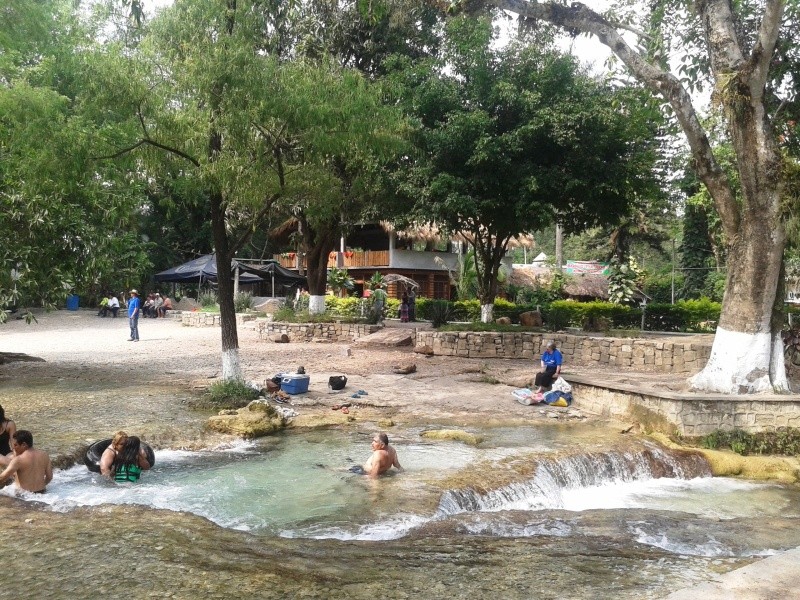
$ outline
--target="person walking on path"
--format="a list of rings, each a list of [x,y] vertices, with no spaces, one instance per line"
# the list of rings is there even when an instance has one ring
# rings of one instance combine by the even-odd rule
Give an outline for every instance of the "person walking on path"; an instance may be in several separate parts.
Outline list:
[[[140,301],[137,289],[133,289],[130,291],[131,297],[128,303],[128,315],[130,327],[130,337],[128,341],[139,342],[138,322],[140,314]]]

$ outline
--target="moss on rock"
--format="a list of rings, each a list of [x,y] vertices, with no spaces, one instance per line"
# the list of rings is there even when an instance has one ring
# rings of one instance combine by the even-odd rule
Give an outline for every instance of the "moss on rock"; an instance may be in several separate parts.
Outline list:
[[[444,430],[432,430],[421,433],[422,437],[429,439],[458,441],[469,445],[476,446],[483,441],[483,437],[475,434],[460,430],[442,429]]]

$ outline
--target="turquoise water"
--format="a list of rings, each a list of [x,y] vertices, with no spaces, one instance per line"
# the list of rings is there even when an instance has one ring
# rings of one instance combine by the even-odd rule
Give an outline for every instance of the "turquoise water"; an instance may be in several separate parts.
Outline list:
[[[631,541],[700,556],[728,556],[772,553],[767,540],[741,544],[717,542],[707,535],[683,535],[679,523],[688,516],[713,521],[776,517],[794,519],[800,516],[800,492],[794,488],[722,478],[700,477],[653,477],[648,463],[639,459],[637,446],[608,462],[607,455],[595,454],[558,458],[581,434],[568,438],[553,429],[507,428],[482,431],[487,439],[476,448],[452,441],[426,441],[415,431],[393,441],[406,471],[375,480],[347,472],[348,467],[363,461],[368,456],[371,433],[324,431],[285,435],[214,451],[156,451],[156,464],[137,484],[116,485],[80,466],[57,472],[46,494],[34,497],[58,511],[112,504],[136,504],[203,516],[223,527],[281,537],[387,540],[419,534],[432,526],[454,528],[473,535],[524,537],[570,531],[562,515],[603,510],[621,514],[633,510],[652,510],[660,516],[653,522],[628,524]],[[541,457],[543,464],[533,476],[484,495],[467,489],[453,492],[442,487],[442,480],[480,462],[488,472],[504,468],[510,458]],[[588,428],[582,434],[602,446],[595,432]],[[676,458],[664,453],[662,459],[682,469]],[[649,452],[663,452],[652,445]]]

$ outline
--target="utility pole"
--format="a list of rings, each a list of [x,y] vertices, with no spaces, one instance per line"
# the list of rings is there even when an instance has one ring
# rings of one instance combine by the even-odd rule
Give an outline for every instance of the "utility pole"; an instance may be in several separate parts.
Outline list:
[[[564,263],[563,258],[563,250],[562,246],[563,240],[563,230],[560,224],[557,221],[555,232],[556,236],[555,241],[555,261],[557,272],[560,273],[562,272]]]
[[[676,245],[676,241],[673,237],[672,242],[672,264],[671,287],[671,304],[675,304],[675,261]]]

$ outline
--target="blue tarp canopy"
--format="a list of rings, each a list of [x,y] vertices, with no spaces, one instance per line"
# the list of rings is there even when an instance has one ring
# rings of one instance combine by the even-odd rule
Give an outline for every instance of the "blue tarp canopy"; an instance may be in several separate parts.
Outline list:
[[[154,278],[156,282],[191,283],[201,283],[205,281],[216,282],[218,273],[215,254],[209,254],[156,274]],[[247,284],[261,281],[264,279],[256,274],[240,272],[239,278],[239,282]],[[238,263],[232,260],[232,266],[231,277],[234,277],[233,273]]]

